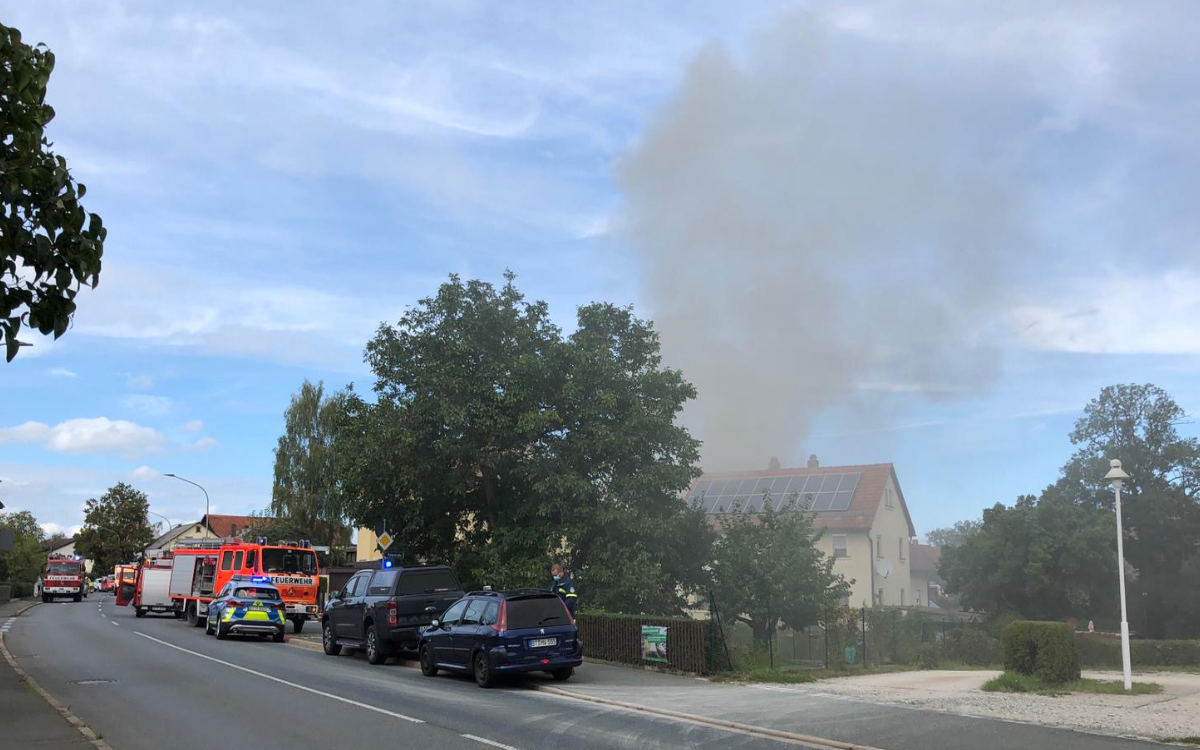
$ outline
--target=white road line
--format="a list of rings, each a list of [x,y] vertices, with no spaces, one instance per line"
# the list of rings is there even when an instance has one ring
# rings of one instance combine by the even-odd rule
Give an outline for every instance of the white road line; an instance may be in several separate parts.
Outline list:
[[[486,745],[502,749],[503,750],[518,750],[515,747],[481,737],[469,734],[461,734],[460,736]]]
[[[423,720],[395,712],[289,681],[239,665],[184,648],[137,631],[134,634],[164,646],[250,674],[306,692],[413,723],[425,723]]]
[[[115,621],[112,621],[111,624],[115,626],[119,626],[119,623]]]

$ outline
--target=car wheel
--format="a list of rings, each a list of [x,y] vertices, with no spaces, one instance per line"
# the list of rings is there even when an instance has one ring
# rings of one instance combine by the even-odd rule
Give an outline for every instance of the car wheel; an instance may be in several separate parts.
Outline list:
[[[301,617],[297,617],[293,619],[293,632],[297,634],[301,633],[303,630],[305,622],[305,618]]]
[[[573,667],[563,667],[555,670],[551,670],[550,674],[555,681],[567,681],[573,674]]]
[[[135,617],[140,618],[144,617],[146,613],[145,609],[136,606],[135,611]]]
[[[212,626],[214,620],[211,616],[206,619],[205,628],[205,635],[213,635],[214,633]]]
[[[431,677],[438,675],[438,668],[435,662],[429,645],[425,644],[420,647],[419,654],[419,661],[422,674]]]
[[[473,663],[473,672],[476,683],[483,688],[489,688],[493,686],[495,680],[491,666],[486,656],[483,652],[478,652],[475,656]]]
[[[338,644],[334,636],[330,623],[327,620],[322,627],[322,642],[324,653],[331,656],[336,656],[342,651],[342,646]]]
[[[274,642],[279,643],[283,643],[285,640],[285,634],[283,628],[281,628],[275,632],[272,637]]]
[[[228,629],[222,624],[218,623],[216,626],[216,638],[219,640],[225,640],[228,636]]]
[[[384,663],[389,657],[384,648],[379,642],[376,630],[372,624],[367,632],[366,647],[366,653],[367,659],[370,664],[377,665]]]

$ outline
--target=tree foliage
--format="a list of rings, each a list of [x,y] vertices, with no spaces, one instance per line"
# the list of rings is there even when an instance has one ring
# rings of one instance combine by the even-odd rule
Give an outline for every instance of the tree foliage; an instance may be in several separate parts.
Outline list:
[[[1116,579],[1116,528],[1113,490],[1105,478],[1111,458],[1119,458],[1130,477],[1122,491],[1126,562],[1132,569],[1127,583],[1131,628],[1150,637],[1194,637],[1200,634],[1200,548],[1196,545],[1200,535],[1200,441],[1180,436],[1175,426],[1187,416],[1165,391],[1151,384],[1110,385],[1088,404],[1069,437],[1078,450],[1063,468],[1059,480],[1036,499],[1022,496],[1012,508],[999,505],[984,512],[982,524],[960,547],[943,550],[939,568],[949,590],[960,592],[965,606],[995,614],[1008,612],[1043,619],[1058,619],[1071,615],[1111,623],[1119,621]]]
[[[695,584],[711,535],[701,518],[687,511],[681,495],[696,475],[697,442],[674,421],[684,403],[696,394],[678,371],[662,367],[657,333],[628,309],[599,303],[578,308],[576,331],[567,337],[551,322],[545,302],[527,302],[508,273],[503,287],[451,277],[432,298],[423,299],[395,325],[382,325],[365,353],[376,377],[374,405],[351,392],[346,401],[347,422],[337,453],[352,515],[363,525],[387,524],[406,554],[451,560],[469,584],[543,585],[549,559],[564,557],[584,592],[585,606],[648,612],[678,612],[683,589]]]
[[[970,537],[981,529],[981,521],[963,520],[955,523],[950,527],[937,528],[930,531],[926,534],[928,544],[939,547],[960,546]]]
[[[307,538],[319,544],[335,546],[345,543],[349,538],[345,526],[345,503],[340,482],[336,444],[340,427],[346,412],[346,393],[340,391],[326,398],[323,383],[312,384],[306,380],[292,399],[285,413],[285,429],[275,449],[274,481],[270,513],[301,534],[289,538]]]
[[[106,231],[98,214],[86,212],[81,202],[87,188],[72,179],[65,158],[52,152],[44,131],[55,112],[45,101],[47,84],[54,65],[54,55],[42,45],[32,47],[21,41],[20,31],[0,24],[0,155],[0,264],[0,322],[8,362],[14,358],[22,344],[17,338],[23,325],[58,338],[66,331],[76,308],[75,296],[83,283],[93,287],[98,283]]]
[[[712,591],[723,617],[730,621],[739,620],[751,626],[756,643],[764,644],[781,623],[798,631],[815,623],[849,592],[849,583],[833,572],[834,558],[823,554],[815,545],[821,534],[813,529],[811,516],[793,500],[777,508],[768,497],[761,513],[750,513],[739,507],[722,517],[722,533],[715,546],[711,565]]]
[[[44,533],[32,513],[27,511],[0,512],[0,528],[12,530],[14,538],[13,548],[8,551],[0,552],[0,581],[9,581],[25,583],[33,583],[38,577],[46,558],[42,545]]]
[[[117,564],[136,561],[143,551],[155,537],[147,516],[149,504],[147,495],[123,482],[113,486],[98,499],[89,499],[84,505],[85,519],[76,542],[76,549],[79,554],[94,561],[93,572],[97,575],[105,575]]]

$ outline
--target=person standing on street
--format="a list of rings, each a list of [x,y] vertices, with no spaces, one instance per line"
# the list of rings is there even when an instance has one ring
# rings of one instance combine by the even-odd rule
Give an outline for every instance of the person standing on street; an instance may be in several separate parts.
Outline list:
[[[578,596],[575,584],[572,579],[565,571],[561,563],[555,562],[550,569],[552,578],[549,590],[557,594],[566,605],[573,620],[577,617]]]

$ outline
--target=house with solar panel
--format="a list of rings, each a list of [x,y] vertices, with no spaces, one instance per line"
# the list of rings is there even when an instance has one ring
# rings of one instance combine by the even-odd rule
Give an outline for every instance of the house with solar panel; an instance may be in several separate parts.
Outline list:
[[[748,512],[761,511],[767,496],[777,508],[792,499],[812,512],[814,528],[823,532],[816,545],[835,560],[834,570],[851,583],[851,592],[846,603],[851,606],[914,606],[925,603],[923,594],[919,603],[912,582],[910,546],[916,533],[892,463],[845,466],[821,466],[813,455],[805,468],[770,468],[760,471],[703,474],[689,490],[689,502],[704,509],[715,526],[720,524],[721,516],[739,507]]]

